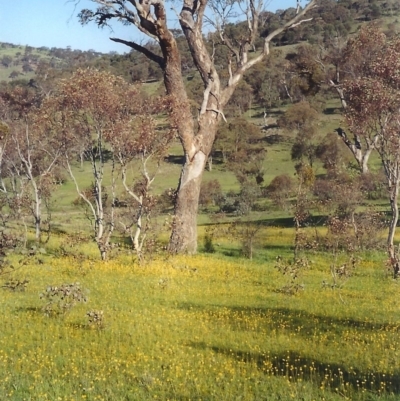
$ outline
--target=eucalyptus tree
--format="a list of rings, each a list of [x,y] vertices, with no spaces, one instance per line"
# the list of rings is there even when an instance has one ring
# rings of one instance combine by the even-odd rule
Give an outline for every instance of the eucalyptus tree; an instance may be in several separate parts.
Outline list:
[[[374,147],[379,155],[385,174],[391,212],[387,242],[388,252],[395,276],[400,275],[400,261],[399,252],[394,249],[394,238],[399,216],[399,210],[398,206],[400,187],[400,54],[400,36],[389,39],[381,32],[374,30],[375,39],[380,45],[363,66],[363,75],[355,80],[349,80],[345,83],[344,90],[348,106],[346,110],[346,119],[350,129],[354,135],[367,140],[373,139]]]
[[[2,119],[7,123],[7,134],[2,137],[0,171],[2,177],[1,186],[3,192],[8,194],[9,199],[15,207],[20,218],[24,210],[33,217],[35,229],[35,238],[39,242],[44,225],[49,225],[51,217],[49,203],[54,187],[54,172],[59,162],[61,153],[57,142],[57,138],[53,135],[43,135],[42,127],[37,114],[43,97],[35,91],[25,87],[18,86],[12,89],[6,90],[0,94],[1,100],[0,111]],[[4,177],[8,178],[8,189],[4,182]],[[44,208],[47,212],[47,218],[43,219]]]
[[[175,136],[174,128],[160,130],[156,115],[164,113],[169,106],[168,98],[164,97],[148,100],[142,104],[141,110],[137,107],[129,122],[121,120],[113,130],[106,135],[106,139],[111,149],[114,161],[118,163],[119,170],[123,187],[130,200],[123,206],[132,206],[128,211],[133,209],[133,213],[123,211],[118,218],[118,222],[129,235],[132,242],[133,249],[141,262],[145,252],[145,242],[151,227],[151,218],[156,208],[157,199],[151,192],[151,188],[169,148],[169,144]],[[135,171],[131,172],[134,178],[128,176],[133,166],[138,167],[140,177],[135,177]]]
[[[67,80],[61,80],[56,91],[44,101],[41,110],[41,117],[48,133],[56,132],[59,139],[59,148],[62,152],[64,165],[75,185],[79,197],[88,210],[87,216],[92,223],[93,235],[103,260],[107,258],[111,238],[115,225],[114,211],[113,207],[116,196],[115,190],[116,186],[115,181],[111,178],[111,208],[107,207],[107,197],[104,184],[107,156],[107,140],[111,137],[118,136],[126,130],[130,130],[132,117],[140,106],[138,89],[120,78],[106,72],[102,72],[92,69],[79,69]],[[74,163],[83,148],[91,167],[92,177],[92,185],[90,189],[83,189],[77,178]]]
[[[242,78],[245,72],[268,56],[270,52],[270,43],[277,35],[312,19],[306,17],[306,13],[317,5],[318,0],[310,0],[303,9],[297,0],[297,7],[282,16],[282,24],[264,37],[262,50],[254,52],[254,45],[259,36],[261,20],[260,16],[264,5],[262,0],[233,1],[229,0],[181,0],[171,3],[172,10],[175,12],[189,48],[193,62],[200,75],[203,85],[203,94],[196,121],[192,116],[189,98],[185,88],[182,76],[181,56],[164,0],[91,0],[96,6],[92,9],[83,9],[79,15],[83,24],[93,21],[100,27],[106,26],[115,20],[135,27],[158,45],[159,52],[155,52],[137,42],[118,38],[110,38],[116,42],[122,43],[146,56],[161,68],[167,93],[171,97],[173,105],[172,117],[182,146],[185,158],[180,177],[175,205],[174,222],[169,247],[170,251],[195,253],[197,249],[197,217],[199,196],[202,176],[215,139],[219,122],[224,119],[224,109]],[[246,19],[246,30],[240,37],[233,37],[227,34],[229,22],[239,14]],[[203,33],[203,27],[206,22],[210,22],[217,33],[218,39],[210,44]],[[223,67],[214,63],[216,52],[221,47],[227,48],[227,64]]]
[[[344,92],[346,82],[357,80],[368,74],[369,64],[381,54],[381,49],[385,47],[385,38],[381,33],[377,25],[372,23],[372,24],[362,26],[357,34],[350,38],[339,35],[338,34],[325,42],[325,47],[320,47],[312,61],[318,64],[325,75],[325,79],[327,83],[336,93],[341,103],[343,111],[346,112],[348,106],[348,102]],[[352,132],[352,136],[348,136],[342,128],[335,130],[354,158],[359,168],[360,172],[364,174],[369,172],[369,159],[377,144],[378,138],[377,134],[367,135],[359,135]]]

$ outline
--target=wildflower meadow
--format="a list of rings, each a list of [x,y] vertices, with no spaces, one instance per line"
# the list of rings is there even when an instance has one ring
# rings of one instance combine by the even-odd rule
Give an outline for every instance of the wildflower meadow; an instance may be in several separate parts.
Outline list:
[[[315,253],[299,279],[302,290],[289,295],[282,290],[290,279],[276,267],[277,252],[289,247],[287,230],[269,228],[269,235],[275,239],[276,249],[252,261],[219,253],[188,256],[160,255],[142,265],[133,263],[131,256],[124,254],[106,262],[90,257],[90,244],[86,244],[88,257],[82,260],[69,256],[56,256],[57,244],[49,245],[47,252],[20,265],[15,257],[15,268],[1,277],[1,296],[2,318],[0,333],[0,400],[8,400],[227,400],[398,400],[400,395],[399,296],[400,284],[386,272],[382,258],[371,252],[362,254],[352,275],[343,285],[331,285],[330,255]]]

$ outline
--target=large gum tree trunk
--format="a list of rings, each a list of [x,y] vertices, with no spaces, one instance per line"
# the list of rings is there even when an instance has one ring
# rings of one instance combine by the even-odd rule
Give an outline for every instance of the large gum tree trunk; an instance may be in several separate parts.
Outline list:
[[[186,161],[182,169],[179,186],[177,192],[175,207],[175,211],[172,232],[169,245],[170,251],[179,253],[184,252],[194,254],[197,250],[197,217],[199,197],[202,178],[205,165],[207,159],[207,155],[199,150],[191,161],[186,156]]]
[[[176,196],[174,217],[172,231],[169,246],[169,250],[174,253],[187,253],[192,254],[197,252],[197,216],[200,191],[203,174],[209,156],[211,152],[219,121],[219,115],[212,111],[204,114],[198,121],[199,127],[197,134],[194,137],[192,144],[193,153],[185,152],[185,162],[182,168],[181,174]]]
[[[164,81],[167,92],[172,98],[172,111],[171,116],[173,124],[176,126],[185,156],[185,161],[182,169],[176,196],[173,225],[169,245],[169,251],[175,253],[197,253],[197,218],[199,197],[202,178],[206,163],[211,151],[215,137],[219,120],[219,113],[214,111],[217,107],[215,98],[210,96],[211,100],[206,97],[205,103],[211,110],[202,110],[196,124],[193,118],[190,105],[182,77],[180,56],[175,39],[167,32],[161,44],[165,62],[163,66],[164,74]]]

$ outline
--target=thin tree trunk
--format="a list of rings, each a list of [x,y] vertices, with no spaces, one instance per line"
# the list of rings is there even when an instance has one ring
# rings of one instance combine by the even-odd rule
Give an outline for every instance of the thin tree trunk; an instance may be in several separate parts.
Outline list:
[[[353,229],[353,231],[357,241],[357,245],[360,246],[359,240],[358,229],[357,224],[355,218],[355,211],[352,211],[351,214],[351,222]]]
[[[213,164],[213,159],[212,155],[210,155],[207,160],[207,167],[209,172],[213,171],[212,170]]]
[[[388,247],[388,252],[393,270],[394,277],[398,276],[400,272],[400,265],[399,256],[394,247],[394,238],[399,217],[398,199],[399,187],[400,183],[397,179],[397,182],[393,184],[393,188],[391,189],[390,200],[390,204],[392,215],[389,226],[389,231],[387,243]]]
[[[35,197],[35,208],[34,212],[35,226],[35,238],[38,243],[40,241],[41,233],[41,200],[38,188],[37,187],[35,183],[34,187]]]
[[[343,131],[344,135],[340,135],[343,141],[352,153],[357,163],[362,174],[365,174],[369,172],[368,162],[371,155],[374,149],[376,149],[376,144],[379,136],[376,136],[370,140],[367,138],[364,144],[364,150],[361,146],[361,143],[359,137],[355,137],[353,142],[348,139]]]
[[[142,231],[143,204],[143,195],[138,195],[133,192],[129,187],[127,183],[126,165],[123,165],[121,173],[122,175],[122,183],[126,191],[138,204],[139,209],[137,215],[135,226],[136,226],[135,232],[133,235],[131,225],[129,229],[130,236],[132,243],[133,248],[137,254],[140,260],[141,256],[142,248],[144,242],[144,238],[140,239]],[[154,179],[150,179],[145,169],[146,187],[146,193],[147,193]]]
[[[370,155],[371,155],[373,149],[368,149],[365,153],[363,159],[362,157],[362,162],[360,166],[361,168],[361,173],[364,174],[368,173],[369,171],[368,163]]]
[[[141,249],[140,241],[139,241],[142,230],[142,223],[143,203],[143,196],[139,196],[140,200],[139,208],[136,225],[136,229],[133,237],[132,240],[134,250],[136,251],[140,259]]]

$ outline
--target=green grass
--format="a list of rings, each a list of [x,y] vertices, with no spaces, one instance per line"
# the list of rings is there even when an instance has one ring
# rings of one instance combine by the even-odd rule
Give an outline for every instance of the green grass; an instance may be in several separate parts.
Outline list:
[[[0,69],[0,81],[12,81],[9,77],[10,75],[13,71],[17,71],[21,73],[21,75],[20,75],[16,78],[17,80],[22,79],[29,81],[30,79],[35,77],[35,76],[34,72],[24,73],[22,73],[22,69],[21,66],[17,66],[19,67],[1,68]]]
[[[306,290],[293,297],[279,292],[288,280],[274,268],[274,256],[255,262],[218,255],[199,255],[195,257],[164,257],[139,268],[127,255],[105,263],[95,262],[93,258],[97,251],[93,244],[80,244],[76,250],[84,253],[90,258],[84,262],[56,256],[61,241],[55,239],[48,245],[48,254],[41,257],[41,263],[29,263],[11,275],[16,279],[30,279],[25,293],[1,290],[2,318],[0,345],[0,399],[29,400],[262,400],[398,400],[400,392],[400,379],[398,299],[399,283],[386,277],[381,258],[373,253],[365,254],[354,276],[348,281],[340,292],[320,286],[322,281],[330,279],[329,266],[332,262],[327,254],[314,254],[311,267],[301,275]],[[65,317],[45,317],[41,309],[45,304],[38,296],[47,286],[78,282],[89,291],[87,304],[79,304]],[[291,229],[269,228],[263,239],[264,246],[289,250],[293,234]],[[104,311],[104,329],[91,328],[85,316],[86,312],[94,309]],[[1,285],[9,280],[9,276],[1,276]]]
[[[142,87],[145,93],[149,95],[154,95],[158,93],[164,93],[164,88],[161,81],[155,81],[153,82],[147,82],[142,84]],[[161,86],[161,91],[160,89]]]

